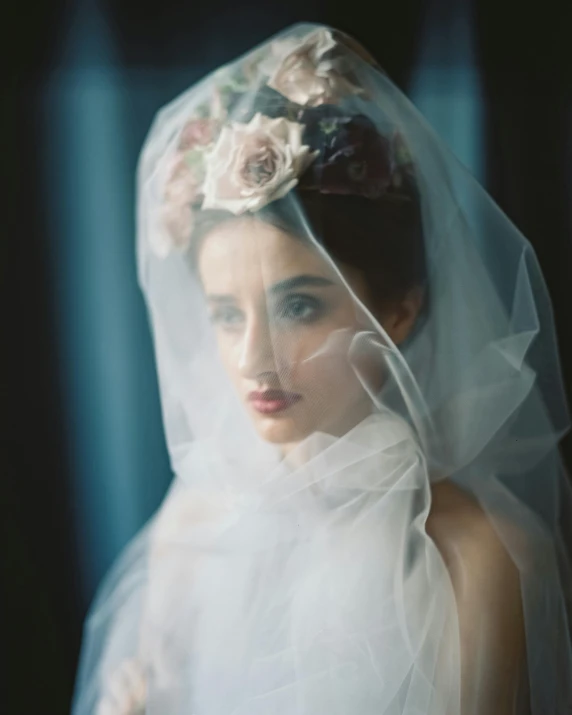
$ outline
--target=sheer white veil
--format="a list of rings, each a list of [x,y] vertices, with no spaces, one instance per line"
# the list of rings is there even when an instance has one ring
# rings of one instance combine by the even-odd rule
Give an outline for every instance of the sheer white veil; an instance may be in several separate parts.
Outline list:
[[[448,478],[472,498],[487,517],[519,572],[526,634],[526,684],[519,696],[532,715],[564,714],[572,705],[572,658],[566,602],[570,575],[560,523],[571,502],[558,444],[569,426],[550,299],[532,246],[439,139],[407,98],[356,44],[322,25],[294,26],[196,84],[158,114],[143,148],[138,174],[137,255],[140,282],[148,307],[155,348],[165,430],[175,480],[158,514],[122,556],[101,589],[88,620],[73,712],[77,715],[145,712],[164,715],[370,713],[389,715],[460,713],[461,676],[455,598],[443,559],[425,530],[433,483]],[[221,156],[225,127],[255,126],[277,136],[287,135],[294,148],[280,188],[293,185],[262,208],[268,212],[277,205],[297,235],[322,256],[354,300],[361,328],[350,335],[330,334],[309,359],[342,350],[371,401],[372,415],[342,435],[316,430],[297,449],[300,458],[284,462],[274,446],[260,439],[223,368],[192,254],[192,224],[210,204],[215,211],[216,180],[203,165]],[[422,218],[424,308],[408,340],[396,347],[372,310],[353,291],[299,200],[304,174],[321,162],[307,130],[309,124],[363,116],[386,141],[395,186],[413,176]],[[364,354],[385,376],[382,388],[358,367]],[[247,214],[261,211],[257,196],[249,194]],[[170,184],[183,157],[185,162],[182,184]]]

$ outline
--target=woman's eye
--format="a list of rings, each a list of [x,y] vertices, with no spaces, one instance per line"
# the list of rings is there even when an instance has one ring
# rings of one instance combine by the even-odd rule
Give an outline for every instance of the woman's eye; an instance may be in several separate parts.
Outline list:
[[[277,314],[279,319],[300,322],[311,322],[317,319],[323,311],[323,307],[321,301],[312,296],[306,295],[291,295],[283,299],[278,306]]]
[[[211,314],[211,321],[215,324],[225,328],[235,327],[241,324],[244,317],[242,311],[235,307],[231,306],[222,306],[215,309]]]

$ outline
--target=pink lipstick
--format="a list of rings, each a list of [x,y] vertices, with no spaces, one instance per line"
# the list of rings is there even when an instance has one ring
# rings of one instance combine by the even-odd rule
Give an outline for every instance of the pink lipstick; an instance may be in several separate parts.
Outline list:
[[[280,412],[286,409],[295,403],[302,399],[300,394],[293,393],[289,393],[282,390],[269,389],[269,390],[249,392],[248,399],[256,411],[262,414],[271,414]]]

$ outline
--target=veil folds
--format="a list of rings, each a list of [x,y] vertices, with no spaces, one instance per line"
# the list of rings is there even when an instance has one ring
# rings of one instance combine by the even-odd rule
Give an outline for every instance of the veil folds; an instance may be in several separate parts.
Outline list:
[[[486,518],[518,572],[526,640],[524,676],[514,700],[532,715],[564,714],[572,704],[572,659],[565,600],[569,574],[559,523],[569,495],[557,444],[569,426],[549,297],[532,247],[439,139],[408,100],[353,41],[329,28],[303,23],[284,32],[195,85],[158,114],[143,149],[139,167],[137,261],[154,337],[166,435],[175,481],[158,514],[123,555],[97,597],[88,624],[74,707],[75,715],[135,713],[170,715],[372,713],[388,715],[461,714],[462,683],[460,630],[455,595],[445,562],[426,529],[436,482],[447,480],[457,485]],[[263,439],[229,377],[197,264],[198,226],[210,215],[214,226],[268,226],[295,237],[352,305],[355,320],[342,328],[322,329],[315,323],[296,328],[310,347],[302,353],[269,298],[263,314],[266,356],[285,391],[290,375],[316,365],[316,381],[307,396],[318,416],[285,457],[273,440]],[[390,206],[414,200],[419,210],[422,242],[392,249],[422,289],[423,306],[409,335],[398,344],[323,237],[329,216],[307,213],[309,193],[338,197],[342,213],[349,180],[361,202],[386,199]],[[284,266],[276,266],[263,236],[253,227],[248,240],[258,282],[269,295]],[[344,400],[367,394],[368,414],[342,428],[329,417],[349,412]],[[348,371],[326,395],[320,385],[330,366],[344,364]],[[223,312],[224,330],[239,344],[239,311]],[[381,262],[368,268],[390,287],[399,272]],[[379,244],[393,240],[386,224],[379,226]],[[234,291],[244,276],[237,261],[231,282]],[[244,228],[231,249],[240,251]]]

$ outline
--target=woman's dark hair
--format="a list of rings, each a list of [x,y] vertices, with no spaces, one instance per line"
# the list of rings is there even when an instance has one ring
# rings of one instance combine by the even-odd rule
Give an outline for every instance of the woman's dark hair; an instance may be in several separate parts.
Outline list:
[[[363,196],[326,194],[309,190],[294,190],[286,197],[270,204],[253,216],[295,236],[300,236],[304,223],[334,261],[359,271],[364,279],[373,309],[380,309],[405,297],[410,290],[417,287],[426,288],[426,266],[420,204],[415,187],[410,181],[408,186],[403,186],[399,193],[388,193],[374,200]],[[195,257],[204,237],[218,225],[237,217],[228,212],[217,210],[205,210],[198,213],[191,244]]]

